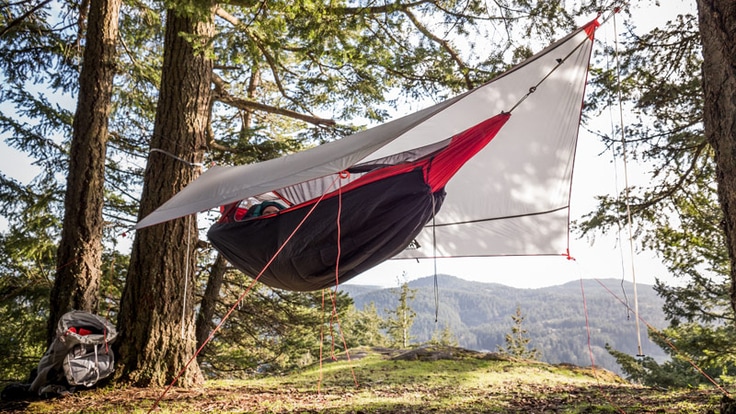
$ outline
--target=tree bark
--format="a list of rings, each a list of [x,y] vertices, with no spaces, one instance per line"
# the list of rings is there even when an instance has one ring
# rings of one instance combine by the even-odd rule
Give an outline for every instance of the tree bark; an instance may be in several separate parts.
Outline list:
[[[197,348],[199,349],[209,337],[210,333],[213,328],[212,323],[224,278],[227,268],[227,262],[222,255],[218,254],[210,269],[210,273],[197,317],[196,328],[196,332]]]
[[[736,312],[736,2],[732,0],[698,0],[699,27],[703,49],[704,124],[706,139],[714,150],[719,199],[724,215],[724,229],[731,266],[730,272],[731,288],[731,306]]]
[[[47,332],[48,344],[53,340],[57,323],[62,315],[71,310],[97,311],[102,259],[104,180],[108,126],[116,58],[115,52],[121,0],[91,0],[86,41],[79,83],[79,95],[73,125],[73,133],[70,150],[62,234],[57,254],[57,269],[50,299],[50,314]]]
[[[116,379],[140,386],[160,386],[176,380],[178,386],[190,386],[202,382],[202,376],[194,356],[196,343],[194,317],[194,296],[197,240],[196,214],[137,231],[132,248],[131,261],[121,303],[118,325],[120,334],[117,346],[119,355]],[[143,217],[172,197],[201,172],[196,165],[202,161],[207,138],[212,65],[205,48],[214,31],[212,9],[204,8],[189,14],[182,10],[167,10],[162,77],[150,153],[141,197],[139,218]],[[178,376],[188,363],[187,369]]]

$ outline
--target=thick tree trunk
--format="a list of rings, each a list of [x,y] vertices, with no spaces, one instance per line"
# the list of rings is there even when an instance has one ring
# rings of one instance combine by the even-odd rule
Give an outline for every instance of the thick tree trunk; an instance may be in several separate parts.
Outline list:
[[[698,0],[699,25],[704,57],[703,70],[704,112],[704,123],[706,138],[714,150],[715,154],[719,200],[724,213],[724,228],[731,265],[730,273],[731,283],[731,306],[736,312],[736,0]]]
[[[197,348],[200,348],[208,338],[213,327],[212,324],[220,292],[228,266],[227,262],[222,255],[218,254],[215,261],[210,268],[210,273],[197,317],[196,328],[196,332]]]
[[[115,49],[118,32],[118,22],[121,0],[91,0],[82,69],[79,82],[80,88],[76,111],[73,123],[73,134],[70,151],[62,235],[57,254],[57,269],[50,299],[50,315],[47,333],[48,342],[52,342],[57,322],[63,314],[73,309],[95,312],[98,304],[101,267],[103,220],[102,211],[104,199],[104,179],[108,125],[116,57]]]
[[[129,271],[123,294],[118,322],[119,331],[117,379],[141,386],[160,386],[171,382],[194,356],[196,342],[194,319],[194,289],[195,285],[197,233],[196,216],[191,216],[139,230],[134,240]],[[182,11],[168,10],[166,18],[164,59],[160,92],[149,158],[144,180],[139,216],[143,217],[172,197],[200,173],[199,167],[193,166],[202,161],[209,121],[209,106],[212,65],[204,47],[213,34],[212,10],[203,9],[199,19]],[[195,359],[177,380],[178,386],[188,386],[202,382],[202,376]]]

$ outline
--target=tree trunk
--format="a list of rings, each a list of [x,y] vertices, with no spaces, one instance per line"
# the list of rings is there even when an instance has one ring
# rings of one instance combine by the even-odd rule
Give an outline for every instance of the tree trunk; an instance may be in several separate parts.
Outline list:
[[[698,0],[699,27],[703,49],[704,126],[706,138],[714,150],[715,156],[719,200],[724,213],[724,229],[731,266],[730,272],[731,286],[731,306],[736,312],[736,2],[732,0]]]
[[[191,359],[189,367],[177,380],[177,386],[191,386],[203,380],[194,355],[196,343],[194,317],[194,294],[198,232],[194,215],[137,231],[132,249],[130,266],[121,304],[118,326],[120,333],[118,344],[119,357],[116,378],[140,386],[159,386],[172,382]],[[199,9],[190,14],[183,10],[167,10],[162,78],[150,154],[145,174],[140,206],[139,218],[143,217],[172,197],[200,173],[199,167],[194,166],[202,161],[209,121],[209,106],[212,65],[204,46],[214,33],[212,9]]]
[[[224,278],[228,266],[226,261],[222,255],[218,254],[215,261],[212,265],[204,294],[201,302],[196,324],[196,332],[197,348],[199,349],[208,338],[212,329],[212,323]]]
[[[57,269],[50,299],[50,313],[47,335],[48,344],[52,341],[57,323],[63,314],[73,309],[95,312],[98,305],[101,268],[103,222],[104,180],[108,126],[116,58],[115,51],[121,0],[91,0],[82,69],[79,80],[79,95],[73,125],[73,133],[70,150],[62,234],[57,254]]]

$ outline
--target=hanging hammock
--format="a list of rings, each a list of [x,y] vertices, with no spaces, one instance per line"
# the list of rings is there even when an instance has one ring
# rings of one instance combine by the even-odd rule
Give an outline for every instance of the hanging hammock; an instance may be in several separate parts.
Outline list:
[[[440,208],[445,196],[444,186],[456,171],[491,140],[509,118],[509,114],[500,114],[454,137],[442,148],[413,161],[386,166],[385,159],[357,166],[347,171],[352,174],[363,174],[360,178],[320,199],[309,200],[272,215],[236,220],[232,211],[209,229],[208,237],[215,248],[235,266],[251,276],[261,274],[259,281],[271,287],[300,291],[313,291],[344,282],[403,251],[411,242]],[[435,148],[425,148],[401,155],[400,159],[407,159]],[[335,274],[338,249],[340,253],[339,264],[339,280]],[[301,224],[301,229],[290,239],[291,232]],[[283,245],[283,249],[272,259]]]
[[[233,264],[248,274],[273,287],[302,291],[315,290],[343,282],[389,258],[471,257],[509,255],[565,255],[568,249],[570,190],[581,110],[594,31],[599,24],[594,20],[488,83],[449,100],[363,132],[298,153],[252,165],[212,168],[136,225],[140,228],[249,198],[280,200],[286,207],[279,214],[243,220],[227,215],[207,232],[212,244]],[[342,171],[350,175],[339,179],[339,188],[330,187]],[[283,244],[303,219],[301,227],[287,244]]]

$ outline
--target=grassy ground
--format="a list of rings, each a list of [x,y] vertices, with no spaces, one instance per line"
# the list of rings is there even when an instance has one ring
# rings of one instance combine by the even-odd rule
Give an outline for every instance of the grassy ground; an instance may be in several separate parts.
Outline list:
[[[668,391],[651,389],[628,384],[617,376],[604,370],[503,359],[494,354],[482,354],[455,349],[423,350],[401,355],[389,350],[353,350],[351,359],[327,363],[287,375],[246,380],[212,381],[197,389],[171,388],[155,406],[164,389],[118,388],[109,387],[75,393],[66,397],[49,400],[5,402],[0,406],[0,411],[23,413],[144,413],[154,410],[159,413],[331,413],[640,413],[718,413],[722,394],[715,390],[690,390]]]

